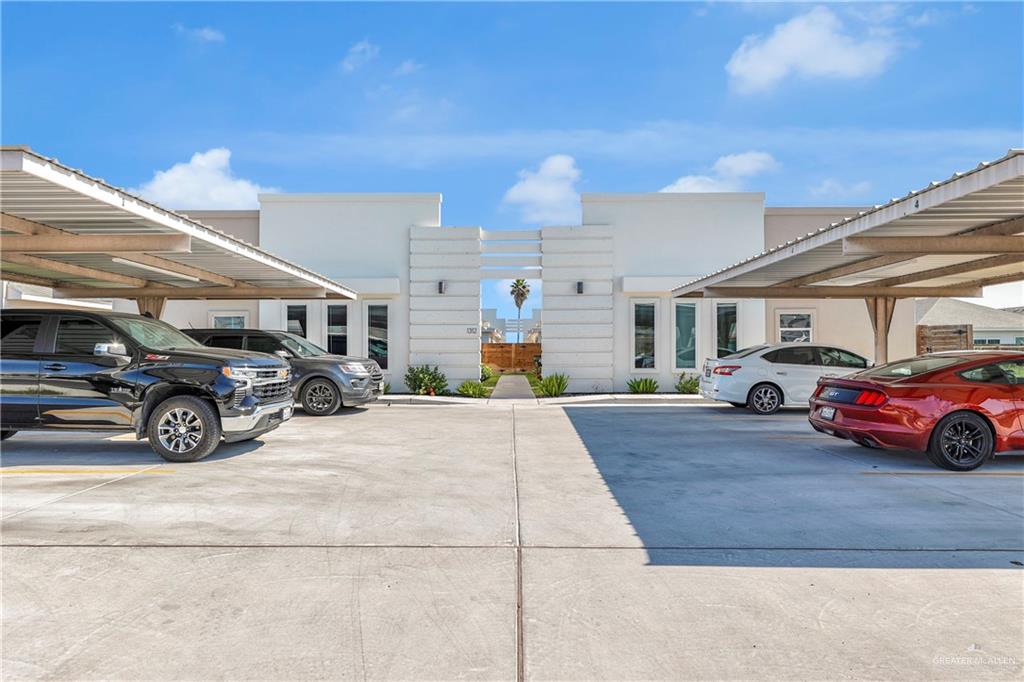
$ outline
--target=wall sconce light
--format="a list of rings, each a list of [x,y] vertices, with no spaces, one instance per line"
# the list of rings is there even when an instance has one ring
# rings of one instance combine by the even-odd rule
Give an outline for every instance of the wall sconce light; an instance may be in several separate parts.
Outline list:
[[[584,285],[583,281],[577,281],[576,284],[576,293],[579,294],[583,294],[584,292]]]
[[[437,288],[439,294],[445,294],[447,289],[447,282],[443,280],[439,280]]]

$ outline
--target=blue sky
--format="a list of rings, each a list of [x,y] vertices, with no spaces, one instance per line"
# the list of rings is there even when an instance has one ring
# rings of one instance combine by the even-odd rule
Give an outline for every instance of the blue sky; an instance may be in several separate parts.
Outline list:
[[[245,4],[3,3],[2,141],[27,145],[121,186],[139,189],[167,207],[250,205],[259,187],[291,191],[442,191],[444,223],[496,229],[578,221],[580,191],[765,190],[769,205],[857,205],[881,202],[1021,145],[1023,16],[1021,3],[857,4]],[[506,303],[485,286],[485,304]]]

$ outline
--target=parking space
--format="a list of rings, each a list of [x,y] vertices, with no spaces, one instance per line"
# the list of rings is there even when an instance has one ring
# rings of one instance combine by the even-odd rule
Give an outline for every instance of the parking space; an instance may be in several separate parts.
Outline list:
[[[810,432],[805,413],[787,412],[766,419],[726,407],[695,405],[492,406],[374,406],[320,419],[300,415],[258,441],[223,446],[214,456],[195,464],[163,464],[142,441],[82,434],[20,434],[3,444],[3,669],[8,679],[198,678],[535,679],[819,678],[844,676],[1019,679],[1024,661],[1024,457],[1003,457],[968,475],[934,469],[923,456],[870,450]]]

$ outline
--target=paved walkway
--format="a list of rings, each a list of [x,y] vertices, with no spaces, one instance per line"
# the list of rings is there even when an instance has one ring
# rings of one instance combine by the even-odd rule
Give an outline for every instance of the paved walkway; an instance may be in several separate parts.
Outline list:
[[[491,399],[532,399],[535,397],[529,383],[528,379],[523,375],[503,375],[499,379],[491,395]]]

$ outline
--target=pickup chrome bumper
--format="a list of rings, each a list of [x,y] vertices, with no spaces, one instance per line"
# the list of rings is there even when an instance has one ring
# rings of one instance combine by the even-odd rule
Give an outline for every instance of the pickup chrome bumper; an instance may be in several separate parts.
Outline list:
[[[222,431],[226,434],[247,432],[261,427],[260,423],[264,418],[278,416],[277,423],[288,420],[292,416],[294,402],[290,394],[286,399],[273,403],[258,405],[250,414],[235,416],[221,416]]]

